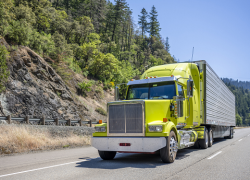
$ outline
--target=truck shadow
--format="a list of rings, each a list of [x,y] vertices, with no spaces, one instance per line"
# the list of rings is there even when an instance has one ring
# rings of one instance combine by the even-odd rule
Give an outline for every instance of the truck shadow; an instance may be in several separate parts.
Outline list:
[[[161,166],[170,166],[174,164],[175,163],[164,163],[162,162],[159,154],[147,154],[127,153],[118,153],[114,159],[112,160],[103,160],[100,158],[91,159],[83,158],[79,158],[83,160],[83,162],[79,162],[76,167],[82,168],[103,169],[119,169],[128,167],[139,168],[155,168]],[[178,162],[178,161],[189,157],[191,153],[196,151],[201,152],[207,150],[205,149],[196,149],[193,147],[189,147],[191,148],[183,149],[179,150],[176,157],[175,161]],[[219,142],[226,141],[226,139],[215,139],[214,144],[218,143]]]
[[[76,167],[85,168],[104,169],[119,169],[128,167],[139,168],[155,168],[158,166],[166,165],[161,161],[159,154],[138,154],[122,153],[118,153],[114,159],[112,160],[102,160],[101,158],[91,159],[90,160],[78,163]]]
[[[172,163],[167,164],[162,162],[160,158],[160,154],[151,154],[123,153],[118,153],[114,159],[112,160],[105,161],[100,158],[93,159],[89,159],[89,160],[77,163],[76,167],[85,168],[106,169],[117,169],[129,167],[138,168],[155,168],[159,166],[167,165],[171,165]],[[184,149],[186,150],[182,150],[178,151],[175,162],[176,161],[177,161],[185,158],[189,156],[191,156],[187,154],[189,153],[196,150],[188,149]]]

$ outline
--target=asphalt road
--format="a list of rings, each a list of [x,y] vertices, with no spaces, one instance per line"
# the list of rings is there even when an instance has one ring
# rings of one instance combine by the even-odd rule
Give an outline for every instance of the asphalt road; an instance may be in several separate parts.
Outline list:
[[[250,179],[250,127],[243,129],[237,129],[235,135],[234,139],[217,139],[212,147],[205,150],[188,148],[190,149],[179,150],[175,162],[171,164],[166,164],[162,163],[159,155],[141,154],[118,154],[114,160],[108,161],[104,161],[100,159],[96,149],[89,147],[54,151],[28,154],[0,157],[0,179],[40,180],[59,179],[71,179],[75,180],[82,179],[99,179],[103,180],[108,179],[175,179],[221,179]]]

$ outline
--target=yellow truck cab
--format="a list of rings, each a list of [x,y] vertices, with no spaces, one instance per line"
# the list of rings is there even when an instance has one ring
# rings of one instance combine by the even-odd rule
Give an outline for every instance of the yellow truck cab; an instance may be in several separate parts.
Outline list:
[[[154,153],[160,150],[160,155],[163,162],[168,163],[174,162],[178,150],[192,146],[205,149],[213,145],[213,139],[222,137],[229,138],[233,138],[233,128],[235,125],[235,97],[207,63],[204,61],[198,61],[191,63],[179,63],[162,65],[153,67],[144,72],[140,80],[131,80],[128,84],[126,96],[125,100],[119,101],[119,96],[118,87],[115,88],[115,101],[107,103],[107,107],[108,115],[106,123],[96,125],[92,140],[92,146],[98,149],[99,154],[102,159],[107,160],[114,159],[116,152],[129,153]]]

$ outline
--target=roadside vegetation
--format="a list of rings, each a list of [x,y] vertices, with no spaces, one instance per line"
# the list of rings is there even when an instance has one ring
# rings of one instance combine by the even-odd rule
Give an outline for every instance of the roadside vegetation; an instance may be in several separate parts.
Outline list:
[[[7,62],[6,62],[8,58],[8,55],[9,53],[4,45],[0,44],[0,93],[5,90],[5,84],[7,81],[9,74],[8,68],[7,66]],[[0,38],[1,40],[1,35]]]
[[[51,65],[61,73],[62,78],[67,80],[71,77],[61,70],[59,66],[64,62],[74,71],[81,74],[90,79],[94,79],[102,82],[104,88],[109,89],[112,85],[126,82],[132,78],[138,78],[147,68],[158,65],[175,62],[175,59],[169,54],[169,48],[168,39],[162,38],[160,34],[160,25],[157,19],[157,9],[153,6],[149,14],[142,6],[142,11],[138,21],[139,29],[132,19],[132,12],[125,0],[117,0],[113,3],[105,0],[74,0],[70,1],[60,0],[54,1],[50,0],[4,0],[0,2],[0,35],[12,46],[23,45],[29,47],[43,57],[51,60]],[[88,91],[88,88],[82,84],[81,88]]]
[[[0,155],[7,154],[20,153],[33,151],[46,150],[50,150],[63,148],[70,147],[81,147],[85,145],[90,145],[90,136],[79,136],[72,133],[65,135],[61,136],[57,135],[52,135],[50,131],[46,128],[35,128],[31,126],[23,125],[0,125]]]

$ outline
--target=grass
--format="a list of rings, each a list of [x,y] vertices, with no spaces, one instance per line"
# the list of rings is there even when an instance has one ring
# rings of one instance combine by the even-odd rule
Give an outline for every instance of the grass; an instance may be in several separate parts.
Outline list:
[[[65,137],[53,136],[52,135],[47,128],[33,128],[32,126],[18,125],[0,125],[0,154],[5,154],[20,153],[32,151],[44,150],[59,149],[69,147],[74,147],[78,146],[89,145],[90,143],[90,137],[88,136],[78,136],[74,134],[70,134]]]
[[[94,110],[97,112],[102,115],[107,116],[107,113],[103,108],[99,107],[98,107]]]
[[[58,96],[59,98],[61,95],[62,94],[58,91],[56,91],[56,93]]]

